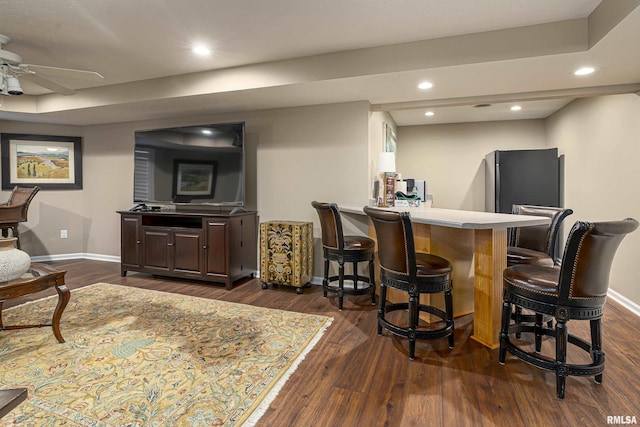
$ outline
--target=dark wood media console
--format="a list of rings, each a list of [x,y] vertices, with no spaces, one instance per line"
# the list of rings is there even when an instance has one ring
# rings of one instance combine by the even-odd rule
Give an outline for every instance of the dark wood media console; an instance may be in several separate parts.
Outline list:
[[[126,276],[127,271],[136,271],[157,275],[224,283],[227,289],[231,289],[234,281],[247,276],[253,277],[257,271],[257,213],[252,211],[236,213],[217,213],[178,211],[119,211],[121,218],[121,275]]]

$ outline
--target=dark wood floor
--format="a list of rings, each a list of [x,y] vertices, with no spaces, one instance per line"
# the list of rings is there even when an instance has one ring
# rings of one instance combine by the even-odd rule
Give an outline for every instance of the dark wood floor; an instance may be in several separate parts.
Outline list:
[[[159,278],[139,273],[131,273],[125,278],[120,277],[119,264],[85,260],[49,263],[67,271],[67,283],[71,289],[100,282],[166,291],[272,308],[326,315],[334,318],[333,324],[291,377],[260,421],[260,426],[510,426],[607,426],[607,416],[634,416],[640,420],[640,360],[639,352],[640,319],[614,302],[607,303],[603,325],[606,366],[603,385],[596,385],[591,378],[568,378],[565,400],[555,398],[555,378],[553,374],[529,366],[508,355],[505,367],[498,364],[498,351],[488,349],[470,339],[472,328],[472,315],[457,318],[455,348],[449,351],[445,339],[429,343],[418,343],[414,362],[408,359],[406,340],[396,338],[387,333],[377,336],[376,307],[371,306],[369,296],[347,297],[343,312],[338,311],[335,297],[323,298],[321,287],[313,286],[298,296],[292,288],[262,289],[258,280],[247,280],[228,292],[224,286]],[[588,323],[571,321],[569,332],[588,338]],[[588,360],[576,351],[568,354],[573,361]],[[17,299],[4,303],[8,307],[26,301]],[[542,352],[548,352],[552,347],[547,340]],[[36,299],[47,294],[42,293],[28,299]],[[61,328],[64,336],[64,316]]]

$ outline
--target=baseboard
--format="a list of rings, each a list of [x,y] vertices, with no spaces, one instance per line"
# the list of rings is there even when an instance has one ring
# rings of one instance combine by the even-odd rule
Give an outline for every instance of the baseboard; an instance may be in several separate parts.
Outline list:
[[[630,300],[624,296],[617,292],[609,288],[608,293],[608,297],[615,301],[630,311],[637,316],[640,316],[640,305]]]
[[[72,253],[70,254],[47,255],[41,256],[35,256],[31,257],[32,262],[37,262],[58,261],[80,259],[85,259],[120,263],[120,256],[113,256],[97,254],[85,253]]]

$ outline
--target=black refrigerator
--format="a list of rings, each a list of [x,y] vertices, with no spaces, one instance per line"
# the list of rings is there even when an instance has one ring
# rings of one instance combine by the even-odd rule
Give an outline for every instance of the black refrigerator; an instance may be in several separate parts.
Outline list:
[[[489,212],[512,213],[512,204],[526,204],[542,206],[560,207],[561,193],[561,164],[557,148],[551,149],[495,151],[487,155],[485,159],[485,182],[486,186],[485,195],[485,210]]]

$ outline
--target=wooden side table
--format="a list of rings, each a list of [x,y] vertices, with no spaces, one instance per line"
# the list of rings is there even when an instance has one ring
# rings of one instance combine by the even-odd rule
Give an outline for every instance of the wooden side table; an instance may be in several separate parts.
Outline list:
[[[295,287],[298,294],[302,294],[302,288],[309,286],[313,273],[313,223],[297,221],[280,221],[279,220],[260,223],[260,278],[263,290],[267,288],[269,283],[276,285],[283,285]]]
[[[70,292],[65,284],[64,277],[67,271],[61,270],[54,270],[50,267],[44,264],[33,263],[25,274],[19,278],[5,283],[0,283],[0,331],[7,330],[46,327],[51,325],[55,338],[61,343],[65,342],[60,331],[60,321],[64,310],[70,299]],[[54,311],[51,323],[43,324],[32,324],[4,326],[2,319],[2,305],[4,301],[42,291],[50,288],[54,286],[58,294],[58,303]]]

